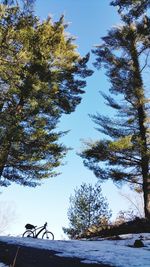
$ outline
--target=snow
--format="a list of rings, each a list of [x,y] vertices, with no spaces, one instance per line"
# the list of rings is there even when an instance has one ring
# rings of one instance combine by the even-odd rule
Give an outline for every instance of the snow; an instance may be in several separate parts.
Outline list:
[[[5,242],[14,244],[27,246],[50,250],[56,252],[56,255],[64,257],[75,257],[80,258],[82,262],[87,263],[87,267],[88,267],[88,263],[103,263],[118,267],[128,267],[126,266],[135,267],[150,267],[150,232],[145,234],[134,234],[119,236],[123,239],[119,240],[111,240],[100,238],[96,240],[79,240],[81,241],[75,240],[53,240],[53,241],[38,239],[17,237],[5,236],[0,236],[0,240]],[[134,240],[141,238],[144,244],[144,247],[138,248],[133,248]],[[4,267],[4,265],[0,265],[0,267]]]

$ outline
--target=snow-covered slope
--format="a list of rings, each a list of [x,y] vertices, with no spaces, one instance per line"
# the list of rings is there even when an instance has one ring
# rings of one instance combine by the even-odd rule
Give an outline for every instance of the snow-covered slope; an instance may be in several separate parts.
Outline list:
[[[127,235],[121,236],[122,240],[112,240],[100,239],[92,241],[82,240],[79,241],[75,240],[71,241],[59,240],[53,241],[37,239],[30,238],[14,237],[7,237],[1,236],[0,241],[4,241],[10,243],[27,246],[45,249],[52,250],[58,252],[58,256],[69,257],[76,257],[81,258],[82,262],[87,263],[87,267],[88,267],[88,263],[104,263],[112,265],[118,267],[128,267],[126,266],[135,267],[150,267],[150,234],[136,234],[132,235]],[[141,238],[142,238],[145,247],[137,248],[132,247],[135,240]]]
[[[0,262],[0,267],[10,267],[6,265]]]

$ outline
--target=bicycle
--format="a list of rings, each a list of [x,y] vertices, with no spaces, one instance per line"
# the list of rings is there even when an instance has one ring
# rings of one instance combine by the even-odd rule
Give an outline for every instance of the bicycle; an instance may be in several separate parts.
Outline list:
[[[26,224],[25,226],[26,230],[23,234],[22,237],[25,237],[38,238],[39,235],[44,231],[44,232],[41,237],[43,239],[47,239],[54,240],[54,234],[51,232],[47,230],[47,222],[42,226],[38,227],[30,224]],[[38,233],[37,231],[38,229]]]

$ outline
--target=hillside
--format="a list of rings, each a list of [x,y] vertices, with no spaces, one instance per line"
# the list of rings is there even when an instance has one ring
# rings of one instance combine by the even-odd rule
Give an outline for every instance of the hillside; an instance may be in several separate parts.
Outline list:
[[[61,266],[64,267],[68,267],[93,266],[93,267],[100,266],[133,267],[149,267],[150,259],[150,233],[144,233],[142,234],[135,234],[121,235],[117,240],[98,238],[95,240],[71,240],[73,241],[65,240],[55,240],[53,241],[37,239],[17,237],[0,237],[0,261],[9,264],[11,263],[6,255],[11,247],[16,252],[18,247],[19,249],[17,258],[21,257],[21,251],[24,251],[25,255],[31,260],[30,265],[24,265],[23,261],[20,265],[16,265],[19,263],[16,263],[15,267],[35,267],[46,267],[50,266],[57,267]],[[139,248],[135,248],[134,245],[135,240],[139,240],[139,239],[143,242],[144,246]],[[49,259],[49,265],[45,262],[48,257]],[[36,263],[32,263],[33,259],[36,260]]]

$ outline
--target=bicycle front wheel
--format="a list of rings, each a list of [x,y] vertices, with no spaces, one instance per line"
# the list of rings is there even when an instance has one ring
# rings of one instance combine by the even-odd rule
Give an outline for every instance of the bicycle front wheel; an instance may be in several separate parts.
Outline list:
[[[45,239],[54,240],[54,236],[52,232],[48,231],[47,231],[43,233],[42,238],[43,239]]]
[[[30,230],[28,230],[24,232],[22,236],[23,237],[32,237],[33,238],[34,237],[34,233]]]

